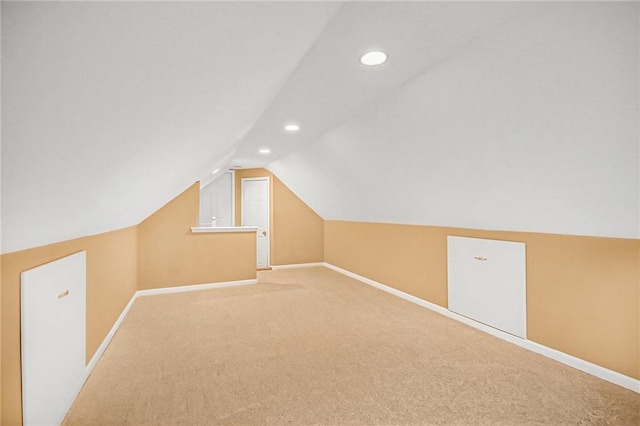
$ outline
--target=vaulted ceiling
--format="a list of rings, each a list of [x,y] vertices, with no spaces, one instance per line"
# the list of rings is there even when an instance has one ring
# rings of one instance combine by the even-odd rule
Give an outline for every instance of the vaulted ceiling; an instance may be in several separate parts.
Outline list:
[[[140,2],[2,3],[2,250],[7,252],[137,224],[197,179],[206,183],[230,167],[268,167],[324,218],[449,225],[629,237],[639,236],[638,131],[638,4],[459,2]],[[375,48],[389,53],[388,62],[376,68],[359,64],[360,55]],[[285,132],[284,124],[299,123],[298,133]]]

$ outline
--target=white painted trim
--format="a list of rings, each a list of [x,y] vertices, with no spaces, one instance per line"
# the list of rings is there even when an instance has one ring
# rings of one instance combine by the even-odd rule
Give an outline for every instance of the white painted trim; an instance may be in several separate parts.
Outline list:
[[[192,233],[236,233],[257,232],[258,228],[254,226],[234,227],[208,227],[201,226],[197,227],[192,227],[191,230]]]
[[[236,221],[236,171],[232,169],[233,170],[229,170],[231,173],[231,225],[235,225]]]
[[[119,316],[103,341],[96,351],[86,367],[83,378],[79,384],[77,394],[76,392],[76,397],[91,373],[93,369],[107,348],[122,323],[132,307],[137,297],[137,292],[135,292]],[[72,407],[70,405],[67,410],[67,411]]]
[[[159,288],[155,289],[139,290],[136,293],[136,297],[152,295],[184,292],[204,290],[218,288],[248,285],[257,284],[257,279],[250,279],[248,280],[242,280],[226,282],[212,283],[191,285]]]
[[[85,371],[81,380],[77,385],[77,389],[74,394],[75,396],[65,411],[66,414],[70,409],[77,396],[99,360],[103,354],[131,309],[138,297],[159,294],[164,294],[193,291],[246,285],[257,284],[257,279],[252,279],[248,280],[242,280],[226,282],[193,285],[136,291],[117,319],[109,332],[86,366]],[[65,419],[63,418],[60,423]]]
[[[74,397],[65,409],[65,416],[60,420],[59,424],[61,424],[71,408],[81,390],[96,364],[110,343],[116,332],[133,305],[137,297],[136,291],[121,313],[103,341],[96,351],[86,367],[82,377],[76,386],[73,393]]]
[[[244,183],[248,181],[257,181],[266,180],[268,185],[267,198],[267,233],[268,237],[267,246],[267,262],[266,267],[270,267],[271,241],[272,243],[271,234],[271,196],[272,198],[271,189],[271,180],[269,176],[260,177],[241,178],[241,192],[240,196],[241,206],[241,224],[244,228]],[[257,241],[258,235],[256,235],[256,251],[257,249]]]
[[[317,262],[313,263],[308,263],[294,264],[276,265],[272,265],[272,269],[274,270],[285,269],[300,268],[311,267],[316,267],[325,266],[327,265],[323,262]]]
[[[322,266],[397,296],[455,320],[522,347],[592,375],[636,392],[640,393],[640,381],[586,361],[528,340],[521,339],[452,312],[447,309],[380,283],[325,262],[273,266],[274,269],[296,268]],[[93,356],[86,368],[83,380],[78,386],[78,393],[129,312],[138,296],[158,294],[162,294],[255,284],[257,283],[257,279],[166,288],[162,289],[140,290],[134,294]]]
[[[562,352],[529,340],[520,338],[465,317],[440,306],[362,276],[325,262],[324,266],[342,274],[431,310],[445,316],[487,333],[491,335],[574,368],[604,380],[618,385],[640,394],[640,380],[636,379]]]

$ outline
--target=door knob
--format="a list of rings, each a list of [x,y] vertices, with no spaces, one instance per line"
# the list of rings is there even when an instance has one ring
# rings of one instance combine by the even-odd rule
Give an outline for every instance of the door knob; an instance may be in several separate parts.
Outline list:
[[[266,238],[267,233],[268,232],[264,231],[262,232],[263,236],[265,236]]]

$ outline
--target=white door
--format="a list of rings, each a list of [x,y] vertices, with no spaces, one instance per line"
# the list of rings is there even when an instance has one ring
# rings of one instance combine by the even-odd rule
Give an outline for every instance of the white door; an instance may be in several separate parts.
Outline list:
[[[462,315],[519,337],[526,338],[526,259],[524,243],[448,236],[448,293],[449,309]]]
[[[86,258],[86,252],[83,251],[21,273],[21,335],[23,418],[24,425],[52,425],[61,423],[81,387],[84,377],[85,370]]]
[[[201,189],[200,194],[200,217],[199,221],[201,226],[211,226],[212,221],[212,217],[216,217],[216,226],[221,227],[229,227],[233,226],[234,214],[234,189],[235,185],[234,172],[230,171],[225,173]]]
[[[242,178],[242,226],[257,226],[257,267],[265,267],[269,266],[269,243],[270,239],[269,222],[269,177],[262,178]]]

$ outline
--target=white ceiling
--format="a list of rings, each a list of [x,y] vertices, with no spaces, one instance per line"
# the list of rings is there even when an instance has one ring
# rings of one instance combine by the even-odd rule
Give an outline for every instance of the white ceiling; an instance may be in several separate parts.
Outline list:
[[[2,3],[2,226],[3,250],[7,252],[136,224],[170,200],[221,159],[260,118],[340,5],[334,3],[70,2]]]
[[[640,238],[640,83],[640,3],[566,3],[531,3],[527,10],[492,28],[433,67],[302,148],[267,166],[325,219],[444,226],[627,238]]]
[[[473,44],[474,40],[496,27],[504,24],[509,18],[527,9],[526,5],[504,3],[376,2],[366,3],[345,3],[327,26],[250,132],[243,138],[234,157],[235,162],[243,166],[263,166],[313,141],[319,136],[349,119],[359,111],[451,56]],[[389,53],[389,62],[378,67],[367,67],[359,63],[359,56],[375,48]],[[301,130],[294,136],[283,131],[283,125],[290,121],[301,124]],[[271,148],[271,155],[267,157],[255,155],[262,146]]]
[[[594,121],[594,116],[578,117],[569,129],[552,125],[574,101],[567,89],[576,91],[589,105],[620,94],[615,88],[582,90],[613,77],[624,91],[636,88],[631,97],[612,106],[633,112],[637,81],[628,81],[629,34],[637,34],[637,4],[612,5],[488,2],[284,2],[14,3],[2,3],[2,250],[7,252],[137,224],[196,180],[206,183],[231,166],[272,168],[310,205],[328,218],[429,223],[433,218],[422,207],[410,216],[383,212],[408,210],[414,203],[402,202],[407,192],[359,195],[368,182],[374,185],[402,167],[426,168],[430,160],[438,164],[443,138],[425,139],[425,131],[456,132],[474,111],[492,111],[495,128],[539,128],[523,119],[533,112],[520,104],[522,117],[512,117],[512,102],[539,90],[535,76],[526,65],[542,60],[557,60],[577,49],[579,57],[566,67],[539,69],[547,91],[557,94],[558,115],[549,115],[546,138]],[[375,47],[389,52],[389,62],[377,68],[367,68],[357,62],[360,54]],[[599,129],[606,133],[622,120],[621,150],[632,136],[624,113],[621,119]],[[609,62],[567,88],[577,70],[605,60]],[[406,171],[402,179],[430,184],[428,175]],[[595,55],[621,41],[606,58],[589,57],[591,40],[596,43]],[[300,133],[286,134],[282,126],[291,121],[300,123]],[[621,167],[625,174],[604,185],[624,183],[631,171]],[[537,104],[532,107],[538,121],[546,118]],[[475,96],[487,96],[497,102],[482,104]],[[265,146],[272,150],[266,157],[257,151]],[[380,156],[371,159],[369,142]],[[497,99],[486,89],[493,86]],[[390,203],[374,203],[382,197]],[[325,150],[333,144],[341,149]]]

